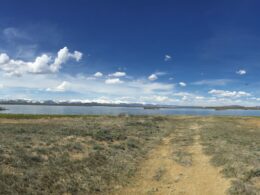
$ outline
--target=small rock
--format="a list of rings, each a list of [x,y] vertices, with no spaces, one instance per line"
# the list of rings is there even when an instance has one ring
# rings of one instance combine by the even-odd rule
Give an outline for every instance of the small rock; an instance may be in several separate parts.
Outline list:
[[[177,176],[174,180],[176,183],[179,182],[180,178],[180,176]]]
[[[117,185],[113,188],[117,190],[118,190],[122,188],[122,186],[118,185]]]

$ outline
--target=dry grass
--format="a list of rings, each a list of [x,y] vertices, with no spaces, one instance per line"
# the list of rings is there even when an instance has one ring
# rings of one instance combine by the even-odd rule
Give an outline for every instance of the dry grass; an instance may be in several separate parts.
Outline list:
[[[200,117],[178,116],[170,117],[148,116],[121,116],[117,117],[107,116],[66,116],[10,115],[0,115],[0,194],[108,194],[120,187],[127,185],[139,169],[140,163],[147,158],[147,152],[159,144],[163,137],[168,141],[164,143],[165,149],[162,144],[161,151],[153,153],[157,163],[151,176],[154,183],[164,181],[169,175],[169,169],[174,162],[182,172],[190,176],[182,184],[186,185],[195,178],[199,182],[199,175],[210,179],[203,173],[196,173],[202,169],[198,155],[204,158],[198,149],[201,141],[205,154],[210,155],[212,165],[217,166],[217,170],[222,169],[221,173],[232,180],[232,184],[228,192],[230,194],[242,195],[260,194],[260,141],[260,119],[255,117]],[[149,166],[154,165],[154,161],[147,160]],[[193,168],[197,176],[193,178],[192,173]],[[163,160],[158,155],[166,155]],[[210,168],[212,173],[217,174],[215,170]],[[182,182],[173,185],[181,186]],[[207,163],[208,157],[203,160]],[[173,178],[179,176],[173,174]],[[165,165],[161,166],[162,161]]]
[[[188,167],[192,165],[192,155],[188,150],[190,146],[194,144],[194,137],[196,132],[192,126],[197,119],[197,117],[188,117],[186,118],[177,118],[173,119],[172,123],[174,124],[174,130],[173,128],[174,133],[174,137],[171,142],[172,142],[173,146],[173,160],[182,165]]]
[[[259,181],[260,173],[260,136],[260,118],[238,117],[213,117],[201,120],[202,129],[201,134],[203,144],[205,147],[205,152],[209,155],[213,155],[212,162],[215,166],[222,167],[222,173],[228,178],[232,179],[232,185],[229,190],[229,194],[244,195],[252,195],[260,193],[260,185]]]
[[[113,189],[116,184],[124,185],[135,172],[138,164],[149,150],[166,134],[166,129],[161,127],[165,124],[165,119],[158,117],[122,117],[100,116],[74,117],[68,117],[32,116],[32,117],[24,115],[16,117],[8,115],[7,117],[1,116],[0,119],[0,194],[90,194],[102,194],[107,193]]]

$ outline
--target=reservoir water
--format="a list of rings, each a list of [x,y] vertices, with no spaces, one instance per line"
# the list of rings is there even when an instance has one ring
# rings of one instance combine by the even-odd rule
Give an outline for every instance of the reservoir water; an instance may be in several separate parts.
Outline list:
[[[19,114],[51,114],[56,115],[54,114],[69,115],[117,115],[123,113],[134,115],[224,115],[245,116],[260,116],[260,110],[223,110],[217,111],[213,109],[194,109],[190,108],[162,109],[144,109],[141,107],[120,107],[98,106],[60,106],[38,105],[0,105],[8,110],[0,111],[0,113]]]

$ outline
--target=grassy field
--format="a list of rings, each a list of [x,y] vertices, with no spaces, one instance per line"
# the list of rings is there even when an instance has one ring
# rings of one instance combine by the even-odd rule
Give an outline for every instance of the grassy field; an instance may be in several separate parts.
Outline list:
[[[174,136],[171,142],[173,149],[172,160],[187,168],[192,165],[193,154],[186,149],[194,144],[194,140],[198,138],[203,147],[204,153],[210,156],[212,165],[221,168],[221,174],[233,182],[227,193],[232,194],[260,194],[260,118],[238,117],[184,117],[179,116],[171,117],[149,116],[57,116],[16,115],[0,115],[0,194],[108,194],[120,188],[129,184],[137,171],[140,163],[146,159],[147,153],[160,144],[162,139],[170,134]],[[165,170],[161,169],[154,177],[158,181],[162,178]],[[196,132],[191,127],[196,126]]]
[[[249,195],[260,194],[260,118],[255,118],[243,117],[239,118],[225,117],[219,117],[217,118],[208,118],[205,122],[205,120],[200,121],[202,126],[201,131],[202,142],[205,147],[205,153],[213,156],[211,161],[213,165],[222,167],[222,173],[228,178],[232,178],[232,185],[229,190],[229,194],[238,194]]]
[[[167,134],[168,129],[164,118],[160,117],[115,117],[105,116],[71,117],[57,116],[59,117],[24,115],[0,115],[0,194],[53,194],[72,193],[70,194],[103,193],[108,192],[118,185],[124,185],[135,172],[138,163],[145,155],[161,138]]]

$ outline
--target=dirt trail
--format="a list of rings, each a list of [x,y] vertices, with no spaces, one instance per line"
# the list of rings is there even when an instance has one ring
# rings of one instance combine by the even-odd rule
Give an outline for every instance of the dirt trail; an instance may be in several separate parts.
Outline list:
[[[130,185],[121,189],[114,194],[117,195],[131,195],[154,194],[167,195],[171,194],[182,195],[223,195],[229,186],[229,181],[222,177],[218,169],[209,164],[210,158],[203,154],[201,145],[199,142],[199,127],[195,125],[191,127],[196,132],[194,144],[188,148],[188,152],[192,154],[192,165],[188,167],[182,166],[173,160],[173,148],[171,141],[174,135],[164,138],[162,142],[158,147],[151,151],[146,160],[142,164],[140,170],[133,179],[134,182]]]

